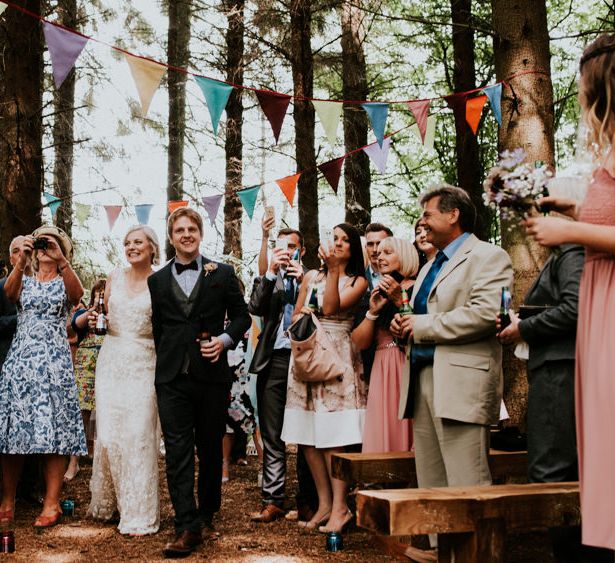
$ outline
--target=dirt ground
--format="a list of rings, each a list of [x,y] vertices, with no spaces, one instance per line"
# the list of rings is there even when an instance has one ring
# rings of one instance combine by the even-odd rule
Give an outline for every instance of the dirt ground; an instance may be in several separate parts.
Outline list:
[[[231,466],[231,481],[223,486],[223,504],[215,524],[222,537],[216,542],[201,546],[187,561],[207,560],[212,561],[278,562],[313,561],[364,562],[393,561],[378,550],[370,534],[356,529],[344,535],[344,550],[336,554],[325,552],[325,538],[322,534],[300,531],[294,523],[282,519],[268,525],[251,523],[248,513],[260,507],[260,492],[257,486],[258,461],[256,457],[249,457],[249,465],[245,467]],[[172,510],[167,491],[163,458],[160,462],[161,505],[161,530],[155,535],[139,538],[124,537],[118,533],[114,525],[96,522],[85,518],[89,499],[89,480],[92,466],[83,465],[77,478],[65,487],[63,498],[75,499],[75,517],[64,519],[62,523],[54,528],[38,533],[31,528],[39,507],[22,503],[17,506],[15,527],[16,549],[15,555],[0,557],[7,560],[63,563],[88,561],[155,561],[163,559],[162,547],[173,537]],[[507,542],[507,562],[548,562],[552,559],[547,549],[544,533],[518,537],[510,537]],[[294,456],[290,456],[291,468],[290,492],[294,490]]]

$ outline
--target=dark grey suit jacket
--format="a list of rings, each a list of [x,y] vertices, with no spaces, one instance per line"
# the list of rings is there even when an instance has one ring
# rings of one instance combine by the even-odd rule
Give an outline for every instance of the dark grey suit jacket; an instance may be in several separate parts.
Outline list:
[[[584,248],[576,245],[562,245],[560,254],[552,254],[543,267],[538,277],[524,299],[524,305],[552,305],[549,309],[520,322],[519,327],[522,337],[529,345],[530,351],[528,365],[528,369],[538,368],[545,362],[551,360],[573,360],[575,355],[579,284],[584,265]]]
[[[17,318],[17,313],[16,306],[7,299],[3,289],[7,278],[0,279],[0,370],[6,357],[16,330]]]

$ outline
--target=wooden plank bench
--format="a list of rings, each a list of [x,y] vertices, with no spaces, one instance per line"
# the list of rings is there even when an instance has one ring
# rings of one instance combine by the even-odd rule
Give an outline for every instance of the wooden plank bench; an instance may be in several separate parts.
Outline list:
[[[516,484],[458,488],[396,489],[373,491],[359,491],[357,495],[357,524],[371,531],[388,536],[402,536],[422,534],[438,534],[437,560],[441,562],[469,563],[504,562],[504,539],[507,531],[519,532],[551,527],[579,525],[580,521],[578,483],[539,483],[535,484]]]
[[[334,454],[332,458],[332,470],[333,476],[349,483],[408,483],[412,487],[417,487],[415,460],[414,452],[392,452],[388,453],[369,454],[359,453],[346,453]],[[511,452],[491,449],[489,456],[489,464],[494,482],[504,482],[508,477],[525,482],[527,478],[527,452]]]

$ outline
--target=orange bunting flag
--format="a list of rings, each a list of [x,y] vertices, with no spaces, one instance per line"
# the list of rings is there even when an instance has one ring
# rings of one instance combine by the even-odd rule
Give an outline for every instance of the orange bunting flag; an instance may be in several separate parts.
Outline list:
[[[276,182],[286,197],[290,205],[293,206],[293,203],[296,191],[298,181],[302,173],[299,173],[294,175],[285,177],[280,179],[276,180]]]
[[[189,202],[184,200],[171,200],[173,201],[168,201],[168,210],[169,214],[172,214],[175,210],[180,208],[183,207],[187,207]]]
[[[484,106],[487,100],[487,95],[479,95],[479,96],[467,99],[466,106],[466,120],[472,131],[476,136]]]

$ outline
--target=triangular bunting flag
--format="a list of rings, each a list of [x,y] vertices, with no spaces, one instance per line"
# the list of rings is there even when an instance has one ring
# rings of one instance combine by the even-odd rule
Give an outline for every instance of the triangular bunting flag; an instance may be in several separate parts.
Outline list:
[[[271,125],[276,143],[277,144],[282,124],[289,104],[291,99],[291,96],[286,95],[275,92],[263,91],[255,91],[256,95],[264,113]]]
[[[91,206],[86,204],[79,203],[75,203],[75,213],[77,221],[80,226],[84,226],[86,222],[90,215],[91,210]]]
[[[43,195],[47,203],[46,204],[49,208],[51,212],[52,218],[54,217],[58,209],[62,202],[62,200],[52,194],[46,193],[48,192],[43,192]]]
[[[331,147],[335,146],[337,139],[337,130],[343,108],[343,104],[338,102],[320,101],[313,100],[312,102]]]
[[[218,195],[210,196],[205,196],[202,198],[202,202],[208,215],[210,222],[212,226],[215,224],[215,220],[217,216],[219,208],[223,198],[223,193]]]
[[[55,85],[59,88],[69,73],[86,44],[89,38],[67,30],[47,22],[43,22],[43,30],[47,44],[51,60]]]
[[[150,215],[153,205],[154,204],[141,204],[139,205],[135,205],[135,211],[139,224],[143,225],[147,225],[149,221]]]
[[[345,156],[326,162],[318,166],[318,168],[323,174],[332,188],[336,196],[339,183],[339,180],[341,173],[342,166],[346,156]]]
[[[501,104],[502,88],[502,84],[500,83],[483,89],[483,93],[487,95],[489,99],[492,110],[495,118],[500,126],[502,125]]]
[[[436,121],[436,115],[430,115],[427,119],[426,129],[425,136],[423,143],[424,148],[428,150],[432,150],[434,146],[435,137]],[[417,124],[415,123],[410,127],[410,131],[416,135],[420,140],[423,140]]]
[[[152,99],[166,70],[166,67],[158,63],[131,55],[125,54],[126,60],[130,68],[131,73],[138,91],[142,112],[142,117],[146,116]]]
[[[112,230],[120,213],[122,209],[122,205],[103,205],[106,213],[110,231]]]
[[[260,186],[256,186],[249,188],[238,191],[236,193],[240,200],[250,220],[252,219],[257,198],[260,188]]]
[[[408,106],[415,118],[418,129],[420,133],[421,139],[424,144],[425,139],[427,124],[427,120],[429,112],[430,100],[417,100],[415,101],[409,101]]]
[[[466,120],[472,131],[476,136],[484,106],[487,100],[487,95],[480,95],[469,99],[468,98],[466,105]]]
[[[381,174],[385,173],[387,160],[392,138],[388,137],[384,139],[382,149],[377,143],[373,143],[362,149],[370,158]]]
[[[225,108],[233,87],[225,83],[215,80],[199,76],[195,76],[195,80],[201,89],[205,98],[206,102],[211,118],[214,135],[217,135],[217,130],[221,114]]]
[[[168,211],[169,215],[173,213],[176,209],[178,209],[182,207],[187,207],[189,202],[185,200],[172,200],[167,202]]]
[[[466,108],[467,94],[463,93],[454,94],[444,97],[448,105],[453,111],[455,119],[456,126],[459,130],[462,126],[461,124],[465,123],[466,112],[465,111]]]
[[[285,177],[277,180],[276,181],[277,184],[286,197],[290,205],[293,206],[293,203],[298,181],[302,173],[299,173],[294,175]]]
[[[368,115],[370,119],[375,136],[380,147],[382,147],[388,113],[388,103],[373,102],[371,103],[360,104]]]
[[[8,6],[4,3],[0,3],[0,16],[6,10]]]

